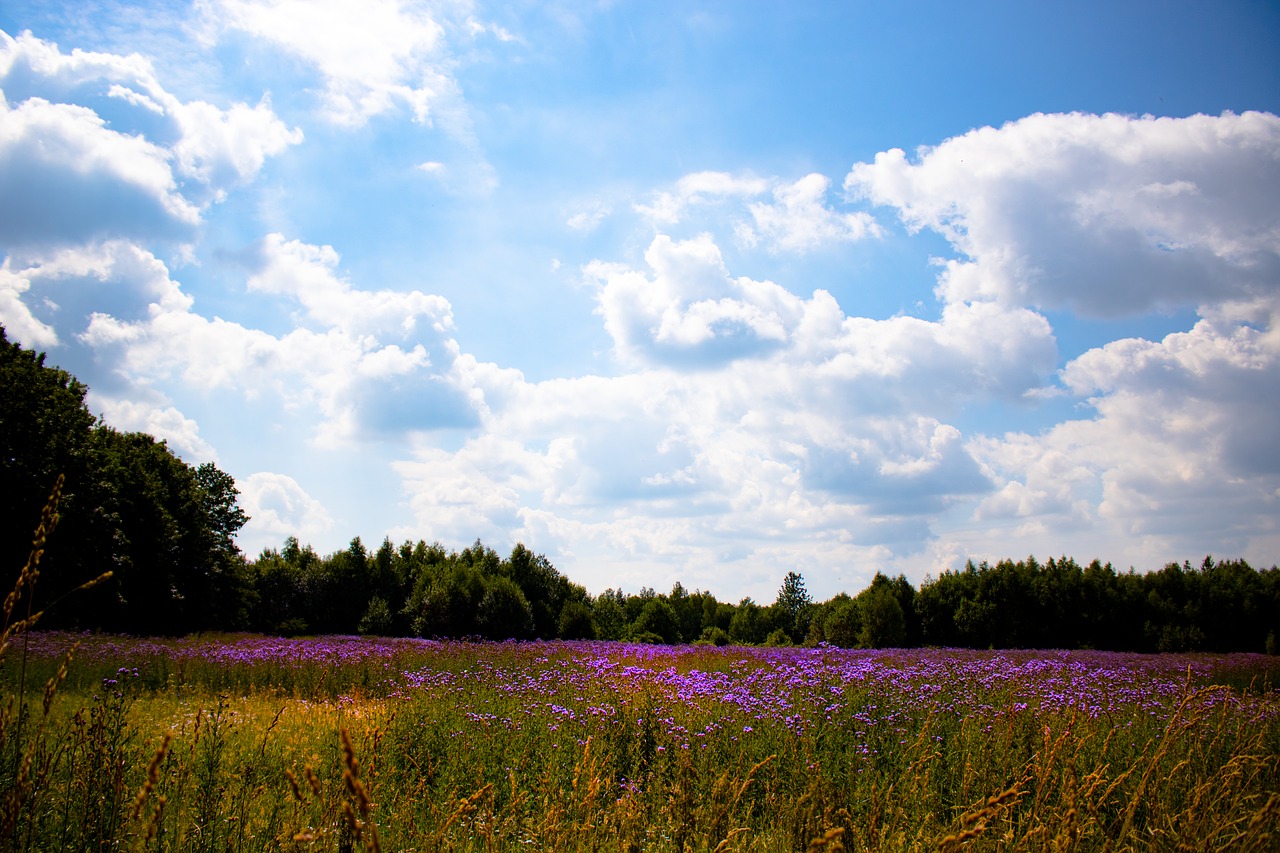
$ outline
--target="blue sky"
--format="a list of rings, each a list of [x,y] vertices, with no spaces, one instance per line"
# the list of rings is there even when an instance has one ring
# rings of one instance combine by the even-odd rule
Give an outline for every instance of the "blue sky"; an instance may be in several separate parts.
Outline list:
[[[423,538],[462,548],[478,537],[503,553],[520,540],[590,589],[686,586],[770,601],[786,571],[800,570],[817,598],[862,588],[877,570],[919,579],[972,559],[1068,554],[1144,570],[1210,553],[1271,566],[1280,551],[1280,329],[1280,14],[1272,3],[811,3],[452,3],[205,0],[194,3],[4,3],[0,39],[0,324],[91,385],[91,407],[113,425],[157,434],[192,463],[211,459],[236,478],[251,519],[239,542],[250,556],[292,534],[320,549]]]

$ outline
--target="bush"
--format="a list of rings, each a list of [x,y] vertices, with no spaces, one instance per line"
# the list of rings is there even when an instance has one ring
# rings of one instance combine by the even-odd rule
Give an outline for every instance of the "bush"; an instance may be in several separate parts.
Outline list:
[[[703,630],[702,634],[697,643],[703,645],[710,645],[722,647],[730,644],[731,640],[728,633],[720,627],[712,626]]]
[[[784,629],[776,629],[769,634],[765,641],[764,645],[768,647],[787,647],[792,645],[792,641],[790,636]]]

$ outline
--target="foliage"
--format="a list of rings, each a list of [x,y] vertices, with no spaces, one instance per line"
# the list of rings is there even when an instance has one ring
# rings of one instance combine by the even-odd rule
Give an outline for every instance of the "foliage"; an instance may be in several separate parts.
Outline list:
[[[39,605],[65,598],[70,590],[109,569],[114,577],[91,594],[72,597],[50,614],[51,624],[150,633],[176,633],[194,630],[244,628],[254,594],[245,563],[234,543],[234,535],[248,519],[237,505],[234,480],[209,462],[194,468],[175,456],[166,445],[143,433],[119,432],[95,420],[83,402],[87,389],[66,372],[44,365],[45,357],[9,342],[0,327],[0,559],[18,565],[35,521],[31,515],[58,475],[66,476],[61,507],[66,518],[61,535],[51,543],[44,558],[50,580],[41,586]]]
[[[808,631],[812,604],[812,600],[805,587],[802,575],[794,571],[789,571],[785,576],[777,596],[775,607],[779,615],[779,630],[785,631],[794,641],[799,642]]]

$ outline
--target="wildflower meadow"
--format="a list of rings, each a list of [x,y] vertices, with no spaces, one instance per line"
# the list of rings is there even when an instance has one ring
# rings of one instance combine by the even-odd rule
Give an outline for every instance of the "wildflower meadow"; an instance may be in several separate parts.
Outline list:
[[[1280,695],[1274,691],[1275,659],[1260,655],[1143,655],[1111,653],[660,646],[602,642],[481,642],[333,637],[283,639],[250,635],[210,635],[168,640],[36,631],[13,636],[0,665],[0,837],[8,850],[336,851],[535,850],[1274,850],[1280,842]]]

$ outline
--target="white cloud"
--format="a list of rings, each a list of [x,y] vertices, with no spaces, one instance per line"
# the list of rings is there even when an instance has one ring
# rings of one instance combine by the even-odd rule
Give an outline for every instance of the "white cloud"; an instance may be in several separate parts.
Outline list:
[[[1063,380],[1075,394],[1088,395],[1095,417],[1061,423],[1039,436],[1017,434],[977,440],[973,448],[1003,485],[999,492],[979,505],[977,518],[995,530],[1005,526],[1046,537],[1050,535],[1123,562],[1146,567],[1206,551],[1270,563],[1280,542],[1276,487],[1280,480],[1280,454],[1274,441],[1275,389],[1280,386],[1280,343],[1274,307],[1261,328],[1238,324],[1239,312],[1222,310],[1185,333],[1172,334],[1159,342],[1127,338],[1087,352],[1064,369]]]
[[[258,472],[236,481],[240,494],[239,503],[250,519],[237,538],[240,548],[252,556],[269,547],[278,548],[287,537],[294,536],[304,543],[329,531],[333,525],[332,518],[323,505],[315,499],[293,478],[285,474],[269,472]]]
[[[644,255],[652,274],[595,260],[583,269],[586,276],[598,283],[598,310],[620,356],[631,363],[713,366],[741,358],[759,358],[784,350],[815,365],[815,370],[827,380],[856,384],[861,390],[894,400],[917,395],[913,388],[936,398],[939,382],[954,390],[940,397],[949,403],[978,392],[1017,398],[1040,386],[1055,364],[1056,350],[1051,329],[1043,317],[1028,310],[979,303],[946,306],[940,323],[902,316],[884,320],[846,318],[833,298],[823,290],[804,301],[776,283],[731,276],[714,241],[707,234],[682,242],[658,234]]]
[[[853,196],[897,208],[902,221],[913,229],[930,228],[944,235],[965,258],[948,260],[939,284],[939,296],[950,302],[979,299],[1034,306],[1069,306],[1088,314],[1109,316],[1276,292],[1280,280],[1280,168],[1280,117],[1264,113],[1224,114],[1218,117],[1199,115],[1183,119],[1103,115],[1034,115],[998,128],[982,128],[919,151],[913,163],[899,148],[877,155],[873,164],[856,163],[844,184]]]
[[[300,129],[289,130],[272,112],[268,98],[264,97],[255,107],[237,103],[225,111],[204,102],[175,105],[174,116],[183,136],[173,148],[180,173],[208,185],[219,202],[225,199],[226,187],[247,183],[257,175],[268,157],[279,153],[289,146],[301,143],[304,137]]]
[[[212,0],[211,10],[221,25],[269,41],[317,68],[325,79],[324,103],[327,116],[339,125],[356,126],[400,106],[407,106],[417,122],[428,123],[439,99],[457,97],[457,86],[448,71],[444,28],[431,14],[395,0],[371,0],[357,4],[335,0]]]
[[[9,340],[18,342],[28,348],[45,348],[57,343],[58,337],[54,328],[36,318],[22,297],[30,288],[30,280],[20,273],[11,271],[9,258],[5,258],[0,267],[0,325],[4,326]]]
[[[87,108],[32,98],[13,108],[0,102],[0,194],[7,200],[0,215],[0,239],[8,247],[73,243],[118,236],[152,235],[182,239],[191,237],[200,220],[200,210],[179,193],[165,150],[141,138],[111,131],[100,117]],[[103,209],[115,209],[117,216],[103,217]]]
[[[339,259],[333,249],[286,241],[276,235],[264,242],[262,268],[255,278],[256,288],[278,294],[302,308],[305,325],[278,336],[236,323],[203,317],[161,261],[133,244],[117,241],[61,251],[15,272],[6,267],[0,281],[25,283],[22,306],[43,312],[61,344],[60,358],[91,370],[85,376],[106,408],[119,413],[128,429],[148,418],[200,456],[208,448],[194,438],[194,426],[174,421],[169,401],[156,390],[176,383],[189,391],[208,393],[227,389],[249,400],[274,399],[286,410],[312,412],[313,440],[323,445],[338,445],[370,436],[473,423],[483,398],[464,387],[455,367],[458,346],[446,335],[452,319],[447,300],[419,292],[361,291],[332,273]],[[145,410],[120,408],[129,399],[149,401]]]
[[[451,306],[443,297],[420,292],[368,291],[356,289],[335,273],[341,257],[331,246],[316,246],[286,239],[281,234],[270,234],[260,244],[262,266],[247,279],[248,290],[289,296],[304,307],[306,319],[317,328],[339,329],[355,338],[364,335],[391,336],[402,339],[434,339],[447,333],[453,324]]]
[[[0,239],[10,251],[20,247],[45,247],[113,238],[189,240],[194,237],[207,203],[224,199],[227,189],[253,179],[267,158],[302,140],[301,131],[288,129],[274,116],[266,99],[254,107],[236,103],[228,111],[200,101],[182,102],[162,88],[145,58],[79,51],[63,55],[57,46],[24,33],[15,39],[0,31],[0,192],[8,201],[0,215]]]
[[[158,439],[166,441],[173,450],[181,455],[190,463],[217,462],[217,452],[200,436],[198,423],[170,405],[155,405],[139,400],[123,400],[111,399],[91,391],[87,402],[92,411],[100,412],[104,420],[116,429],[148,433]]]
[[[871,215],[863,211],[840,213],[826,204],[830,180],[821,174],[813,173],[792,182],[714,171],[704,171],[685,175],[670,188],[653,193],[646,204],[635,203],[632,208],[652,225],[660,228],[677,225],[695,217],[701,222],[710,214],[724,215],[728,210],[735,216],[733,231],[739,243],[749,247],[762,246],[772,253],[802,253],[826,246],[881,236],[882,230]],[[751,201],[770,192],[774,201]]]
[[[600,201],[591,204],[588,209],[577,212],[566,220],[566,226],[575,231],[590,232],[595,230],[606,217],[610,215],[611,209],[609,205]]]
[[[738,238],[752,247],[764,241],[771,251],[797,252],[815,249],[826,244],[855,241],[881,235],[882,229],[867,212],[838,213],[824,205],[830,181],[824,176],[816,173],[805,176],[792,184],[778,186],[773,191],[775,203],[769,204],[759,202],[748,205],[754,225],[740,224],[737,230]]]
[[[913,551],[929,534],[929,513],[990,487],[955,427],[930,417],[893,418],[860,408],[856,399],[840,399],[843,391],[814,365],[777,357],[689,373],[665,370],[509,385],[503,395],[485,395],[492,405],[478,432],[453,451],[425,443],[398,465],[420,535],[458,542],[477,535],[500,541],[523,539],[571,558],[572,576],[596,590],[622,583],[708,583],[717,571],[763,572],[760,582],[776,588],[775,563],[764,566],[764,555],[806,566],[815,582],[829,585],[832,554],[860,554],[887,546],[898,553]],[[849,566],[850,577],[865,582],[861,568]]]
[[[725,172],[704,171],[686,175],[679,179],[672,189],[654,193],[649,204],[635,204],[634,209],[657,226],[673,225],[681,221],[688,207],[698,205],[713,203],[726,199],[757,196],[768,190],[770,181],[750,175],[735,176]]]
[[[708,234],[681,243],[659,234],[644,254],[654,276],[618,266],[593,261],[583,271],[599,284],[598,309],[620,355],[629,360],[710,364],[760,354],[784,344],[803,313],[801,301],[776,284],[729,277],[719,250]]]

